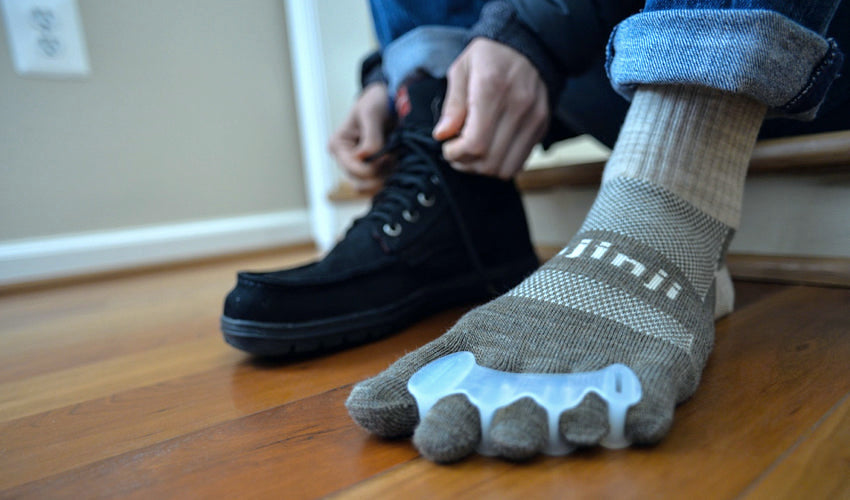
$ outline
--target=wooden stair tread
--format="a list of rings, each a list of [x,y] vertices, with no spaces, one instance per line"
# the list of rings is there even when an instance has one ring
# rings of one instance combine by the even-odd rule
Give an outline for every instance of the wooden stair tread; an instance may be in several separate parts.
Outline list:
[[[749,171],[750,175],[777,174],[826,173],[842,173],[850,171],[850,130],[784,138],[762,140],[757,143],[752,156]],[[517,184],[521,191],[526,192],[568,186],[586,186],[599,184],[605,161],[598,161],[527,170],[518,175]],[[351,201],[370,197],[375,192],[358,192],[348,181],[342,181],[328,196],[331,201]]]

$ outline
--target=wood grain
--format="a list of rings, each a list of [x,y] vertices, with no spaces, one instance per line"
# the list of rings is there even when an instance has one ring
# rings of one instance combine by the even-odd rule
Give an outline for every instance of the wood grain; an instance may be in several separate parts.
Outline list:
[[[614,497],[635,498],[660,497],[731,498],[745,493],[759,499],[790,491],[790,498],[847,497],[848,394],[850,390],[850,290],[738,282],[737,311],[718,323],[717,345],[696,396],[678,409],[672,433],[658,446],[617,451],[593,450],[562,458],[540,458],[521,465],[476,456],[451,467],[438,466],[419,458],[408,440],[386,441],[373,438],[350,421],[342,405],[352,383],[379,372],[396,358],[442,333],[461,315],[462,308],[444,312],[384,340],[324,356],[279,362],[253,360],[223,343],[217,324],[222,299],[239,268],[272,268],[303,260],[311,254],[297,251],[292,255],[252,257],[240,262],[218,262],[0,294],[0,498],[314,498],[331,494],[347,498],[398,497]]]
[[[417,457],[415,450],[406,441],[384,442],[372,439],[352,425],[342,405],[349,387],[338,389],[181,436],[147,448],[125,454],[5,492],[15,498],[113,498],[117,496],[132,498],[241,498],[249,497],[286,498],[313,498],[327,494]]]
[[[850,130],[793,137],[762,140],[756,144],[750,160],[749,175],[801,173],[834,174],[846,173],[850,168]],[[517,185],[521,191],[528,192],[567,186],[573,187],[592,186],[600,183],[605,161],[590,162],[532,169],[521,172],[516,179]],[[331,201],[342,202],[368,198],[377,192],[377,188],[367,191],[359,191],[346,181],[342,181],[327,195]]]
[[[788,454],[784,459],[766,473],[744,497],[752,500],[761,499],[829,498],[850,498],[850,395],[848,395],[807,435]]]
[[[850,287],[850,258],[839,258],[758,255],[730,254],[727,259],[730,272],[734,278],[764,282],[820,285]]]
[[[216,338],[205,342],[212,358],[218,353],[220,363],[212,364],[190,376],[175,374],[174,379],[154,380],[150,384],[89,399],[76,391],[81,398],[78,402],[25,417],[0,421],[0,435],[11,437],[3,443],[7,453],[0,454],[0,485],[13,485],[60,472],[81,464],[95,461],[272,407],[358,381],[379,372],[413,346],[424,344],[449,327],[459,316],[461,310],[455,309],[435,316],[397,335],[378,342],[325,357],[285,363],[257,362],[225,345],[216,331]],[[173,350],[164,358],[175,365],[196,355]],[[25,462],[18,460],[21,455],[32,459]],[[105,377],[124,381],[120,375]],[[164,367],[166,363],[157,363],[155,367]],[[60,401],[68,403],[63,393]]]
[[[766,298],[718,323],[718,343],[696,396],[678,409],[673,430],[657,447],[613,451],[597,450],[565,458],[545,458],[519,465],[478,457],[450,467],[438,466],[421,459],[338,493],[342,498],[429,497],[443,498],[493,496],[512,498],[562,496],[566,491],[578,498],[733,498],[775,461],[839,399],[850,391],[850,339],[847,334],[849,303],[846,291],[795,288]]]

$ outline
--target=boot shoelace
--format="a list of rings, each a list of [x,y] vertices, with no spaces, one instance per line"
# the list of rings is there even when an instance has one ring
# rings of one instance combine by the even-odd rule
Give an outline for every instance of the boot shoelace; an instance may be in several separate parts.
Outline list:
[[[427,132],[405,129],[401,128],[395,131],[381,150],[368,158],[367,162],[394,152],[400,153],[393,173],[387,178],[381,191],[373,198],[372,207],[368,213],[355,221],[355,225],[367,220],[376,220],[383,223],[382,230],[388,237],[399,237],[404,229],[398,216],[408,223],[416,223],[419,219],[421,210],[431,208],[436,202],[437,194],[435,188],[439,189],[446,200],[459,231],[464,248],[473,266],[480,276],[491,293],[497,294],[496,288],[490,279],[479,257],[458,206],[451,194],[435,158],[442,154],[434,148],[435,142]]]

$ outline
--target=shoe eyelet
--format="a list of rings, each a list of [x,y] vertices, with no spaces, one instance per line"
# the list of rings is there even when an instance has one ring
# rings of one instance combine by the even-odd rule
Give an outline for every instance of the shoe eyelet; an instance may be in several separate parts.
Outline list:
[[[433,206],[436,200],[436,196],[433,196],[429,199],[426,194],[420,191],[417,196],[417,202],[424,207],[429,207]]]
[[[411,212],[405,209],[402,213],[402,218],[403,216],[404,220],[410,223],[414,223],[418,221],[421,215],[417,212]]]
[[[389,236],[394,237],[398,237],[402,232],[402,226],[397,223],[391,224],[393,225],[388,224],[384,224],[382,228],[383,232]]]

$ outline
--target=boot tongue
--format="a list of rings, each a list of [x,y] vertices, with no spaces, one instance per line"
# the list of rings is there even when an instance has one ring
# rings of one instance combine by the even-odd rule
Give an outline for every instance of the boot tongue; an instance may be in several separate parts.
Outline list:
[[[426,75],[415,75],[404,82],[399,88],[396,94],[396,110],[400,120],[400,124],[406,127],[426,128],[430,131],[439,119],[446,90],[446,80],[433,78]]]

